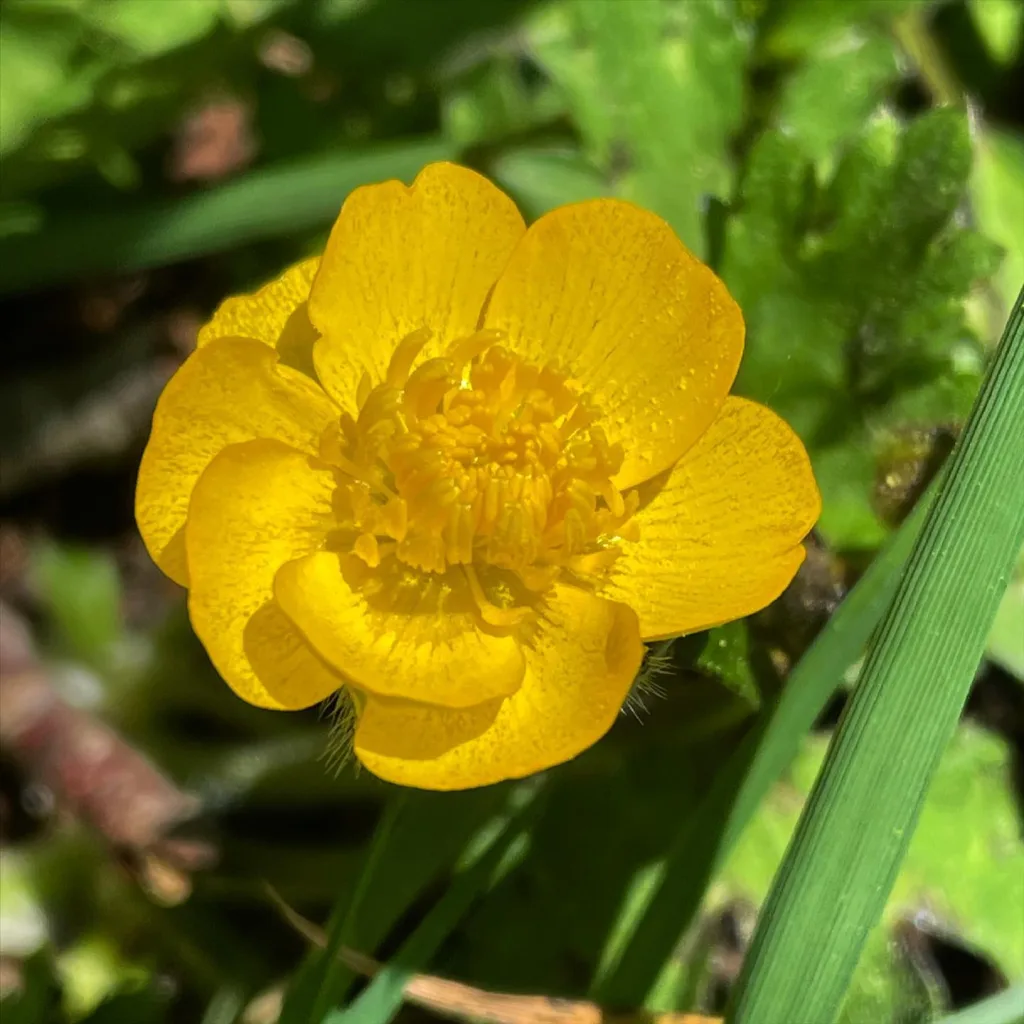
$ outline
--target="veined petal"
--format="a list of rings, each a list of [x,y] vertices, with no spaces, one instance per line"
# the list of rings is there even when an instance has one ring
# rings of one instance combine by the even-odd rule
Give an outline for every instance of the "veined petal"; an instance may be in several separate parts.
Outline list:
[[[279,365],[275,350],[255,340],[221,338],[209,343],[189,357],[167,385],[156,406],[151,435],[141,462],[136,492],[136,520],[148,550],[161,569],[182,586],[189,583],[183,533],[190,497],[200,475],[217,453],[229,445],[258,438],[274,438],[315,455],[323,429],[338,416],[338,410],[316,384],[297,370]]]
[[[531,363],[558,362],[600,406],[610,442],[622,442],[626,459],[614,482],[621,489],[646,480],[668,468],[697,440],[717,414],[735,377],[743,347],[744,328],[741,312],[718,277],[687,250],[661,218],[624,201],[600,199],[558,208],[534,223],[515,250],[488,303],[484,326],[506,331],[511,349]]]
[[[307,304],[312,283],[320,261],[318,256],[298,263],[253,293],[229,298],[220,305],[209,322],[199,331],[197,342],[199,348],[221,337],[238,337],[258,340],[276,349],[282,364],[295,368],[315,379],[312,357],[313,344],[318,336],[309,318]]]
[[[604,593],[613,600],[625,602],[637,611],[645,641],[693,632],[754,613],[773,601],[791,581],[805,556],[801,542],[820,514],[820,498],[805,448],[789,426],[765,406],[731,396],[710,428],[663,480],[652,481],[641,490],[643,504],[637,515],[640,537],[638,542],[625,542]]]
[[[321,552],[283,566],[276,577],[275,592],[278,603],[322,657],[359,689],[374,694],[462,708],[516,692],[524,676],[524,658],[515,637],[482,631],[476,604],[463,573],[456,568],[443,575],[421,573],[390,559],[373,571],[355,556]]]
[[[312,705],[343,685],[343,681],[321,661],[273,601],[273,579],[281,565],[319,549],[334,524],[331,502],[335,487],[334,473],[309,456],[275,440],[257,440],[227,447],[210,463],[194,489],[185,533],[191,577],[189,612],[193,627],[218,671],[241,698],[260,707],[294,709]]]
[[[368,370],[374,383],[381,383],[397,343],[408,335],[425,327],[434,333],[421,358],[440,354],[447,342],[476,331],[484,300],[526,227],[513,202],[486,179],[472,171],[446,162],[424,167],[410,188],[396,180],[357,189],[347,198],[328,241],[310,297],[310,316],[322,336],[314,348],[314,362],[323,385],[346,412],[356,413],[356,391],[363,372]]]
[[[555,585],[527,651],[527,672],[520,690],[503,701],[489,726],[490,705],[458,713],[438,708],[413,709],[368,697],[355,735],[355,753],[372,773],[395,783],[429,789],[449,790],[470,788],[525,776],[570,759],[600,739],[614,722],[640,666],[643,652],[635,613],[627,607],[597,598],[574,587]]]

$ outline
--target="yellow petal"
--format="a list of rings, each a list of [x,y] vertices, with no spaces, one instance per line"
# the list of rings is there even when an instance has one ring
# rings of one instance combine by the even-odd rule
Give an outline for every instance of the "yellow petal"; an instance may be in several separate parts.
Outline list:
[[[390,558],[377,569],[370,569],[356,556],[324,552],[285,565],[278,574],[274,590],[278,603],[323,658],[360,689],[383,696],[403,698],[451,707],[466,707],[515,692],[524,677],[524,658],[514,637],[482,631],[476,603],[463,573],[456,568],[443,576],[417,572]]]
[[[319,256],[294,265],[277,278],[253,293],[229,298],[220,305],[209,322],[199,332],[197,345],[201,347],[220,337],[241,337],[257,340],[277,349],[282,363],[315,378],[312,359],[312,349],[317,336],[308,315],[307,303],[312,283],[319,264]]]
[[[185,533],[191,577],[189,612],[193,627],[218,671],[241,698],[262,707],[295,709],[310,706],[339,688],[344,682],[324,665],[273,601],[273,579],[281,564],[317,550],[334,523],[331,503],[335,485],[333,473],[316,460],[278,441],[255,440],[225,448],[210,464],[194,489]]]
[[[600,739],[613,724],[640,666],[643,650],[635,614],[627,607],[596,598],[574,587],[555,585],[531,645],[527,649],[527,673],[520,689],[502,702],[489,728],[490,704],[454,714],[447,709],[414,708],[368,697],[357,727],[354,752],[372,773],[393,782],[425,789],[449,790],[470,788],[525,776],[570,759]]]
[[[557,362],[599,403],[610,442],[623,444],[626,459],[615,481],[619,488],[632,486],[670,467],[703,433],[723,403],[737,371],[743,345],[744,330],[741,312],[715,274],[689,253],[662,219],[624,201],[600,199],[559,208],[539,219],[524,236],[495,287],[485,317],[485,326],[508,332],[510,348],[531,363]]]
[[[136,492],[136,516],[140,532],[154,561],[175,581],[187,586],[188,574],[182,533],[193,487],[212,458],[226,446],[257,438],[275,438],[314,454],[326,425],[338,418],[338,410],[316,384],[292,368],[279,366],[276,351],[256,341],[222,338],[208,344],[191,355],[171,379],[157,403],[150,439],[142,458]]]
[[[423,169],[409,188],[396,180],[357,189],[347,198],[330,236],[310,298],[310,318],[323,336],[314,348],[314,360],[323,385],[347,412],[356,413],[356,389],[365,370],[376,384],[382,382],[391,355],[402,338],[425,327],[434,333],[420,360],[439,355],[447,342],[476,331],[484,300],[526,227],[513,202],[484,178],[469,169],[438,162]]]
[[[640,541],[625,544],[604,593],[633,607],[639,615],[642,635],[647,640],[693,632],[754,613],[773,601],[791,581],[805,555],[801,542],[820,514],[820,498],[804,446],[786,423],[764,406],[732,396],[706,433],[666,476],[641,488],[642,506],[638,516]]]

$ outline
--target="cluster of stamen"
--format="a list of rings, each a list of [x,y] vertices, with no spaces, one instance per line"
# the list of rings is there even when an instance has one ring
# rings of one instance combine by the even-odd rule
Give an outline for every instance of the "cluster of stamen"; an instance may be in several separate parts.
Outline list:
[[[483,330],[451,345],[443,357],[427,359],[412,369],[431,333],[424,329],[408,336],[397,346],[382,384],[364,376],[357,395],[358,416],[343,415],[335,460],[345,472],[345,482],[339,490],[339,515],[354,534],[353,551],[372,568],[390,555],[419,570],[436,574],[461,565],[486,619],[506,624],[510,614],[492,606],[483,593],[476,569],[486,565],[511,572],[531,591],[545,590],[564,569],[582,577],[603,573],[618,554],[618,542],[635,534],[636,491],[623,496],[612,482],[624,459],[620,444],[610,444],[598,420],[600,411],[552,366],[533,367],[504,349],[500,332]]]

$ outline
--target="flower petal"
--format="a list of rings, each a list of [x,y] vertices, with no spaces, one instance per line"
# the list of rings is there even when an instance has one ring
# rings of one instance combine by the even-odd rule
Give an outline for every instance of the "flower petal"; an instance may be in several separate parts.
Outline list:
[[[334,524],[331,502],[335,487],[334,473],[303,453],[275,440],[257,440],[228,447],[215,457],[196,484],[189,511],[186,539],[191,577],[189,612],[193,627],[218,671],[239,696],[251,703],[268,708],[300,708],[312,705],[343,685],[343,680],[324,665],[273,601],[273,579],[281,564],[317,550]]]
[[[315,365],[326,389],[347,412],[356,413],[356,389],[365,370],[376,384],[382,381],[391,355],[402,338],[426,326],[434,332],[423,357],[438,355],[448,341],[476,331],[484,301],[526,226],[512,201],[487,180],[469,169],[446,163],[434,163],[423,169],[409,188],[396,180],[357,189],[348,197],[330,235],[310,297],[310,316],[323,337],[314,348]]]
[[[697,440],[722,406],[737,370],[743,346],[744,329],[741,312],[715,274],[687,251],[663,219],[621,200],[600,199],[558,208],[535,222],[517,247],[495,287],[485,315],[485,327],[506,331],[513,351],[532,363],[558,362],[599,404],[610,441],[623,443],[626,459],[615,481],[620,488],[632,486],[668,468]]]
[[[520,690],[504,700],[489,726],[490,705],[455,713],[445,709],[407,706],[368,697],[357,727],[354,752],[372,773],[395,783],[429,789],[449,790],[470,788],[525,776],[570,759],[600,739],[614,722],[639,669],[643,654],[635,613],[627,607],[597,598],[577,588],[555,585],[527,655],[527,672]]]
[[[523,679],[525,661],[515,637],[485,632],[479,626],[479,612],[463,573],[456,568],[442,576],[415,571],[390,558],[373,571],[355,556],[324,552],[284,565],[276,577],[275,594],[279,604],[322,657],[359,689],[383,696],[396,697],[450,707],[466,707],[516,692]]]
[[[276,349],[283,364],[299,370],[315,379],[312,357],[313,345],[318,336],[309,318],[307,304],[312,283],[320,261],[318,256],[292,266],[280,276],[251,294],[231,297],[224,301],[198,334],[197,345],[201,347],[220,337],[238,337],[258,340]]]
[[[276,351],[257,341],[222,337],[193,353],[169,381],[156,406],[151,435],[141,462],[136,492],[136,516],[140,532],[154,561],[175,581],[187,586],[189,577],[182,532],[193,487],[212,458],[226,446],[256,438],[275,438],[314,454],[325,427],[337,418],[339,412],[317,385],[294,369],[278,365]]]
[[[603,593],[636,609],[645,641],[692,632],[751,614],[773,601],[790,582],[805,556],[801,543],[820,513],[820,498],[805,448],[786,423],[764,406],[731,396],[708,431],[664,478],[640,488],[643,503],[637,517],[640,529],[640,541],[625,544]]]

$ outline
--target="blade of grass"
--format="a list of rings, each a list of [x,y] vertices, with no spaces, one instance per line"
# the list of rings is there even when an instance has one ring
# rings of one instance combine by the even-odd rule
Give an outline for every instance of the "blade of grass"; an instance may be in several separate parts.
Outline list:
[[[453,158],[452,144],[436,136],[366,150],[335,152],[287,166],[256,171],[226,185],[169,202],[89,212],[55,219],[36,234],[14,236],[0,241],[0,293],[40,287],[87,275],[132,271],[222,251],[255,240],[284,235],[329,223],[337,214],[346,195],[361,184],[395,178],[410,180],[426,162]]]
[[[682,825],[663,862],[647,867],[637,882],[608,938],[589,995],[604,1005],[647,1006],[648,995],[660,986],[659,971],[669,971],[671,955],[697,908],[709,878],[724,859],[766,795],[797,754],[801,742],[851,666],[860,655],[894,595],[900,573],[922,525],[934,486],[872,563],[793,670],[775,707],[763,716],[731,756],[703,801]]]
[[[328,925],[326,946],[307,960],[290,985],[278,1024],[307,1024],[311,1020],[317,1019],[341,998],[352,973],[339,957],[340,947],[352,945],[355,923],[360,905],[377,878],[379,865],[408,799],[407,792],[400,791],[387,804],[373,835],[361,869],[354,885],[340,896]]]
[[[835,1018],[869,932],[882,911],[912,833],[930,779],[953,732],[983,652],[988,632],[1024,537],[1024,295],[1022,289],[964,432],[956,447],[892,603],[871,646],[859,683],[848,705],[760,918],[727,1018],[734,1024],[801,1019],[828,1022]]]
[[[1018,984],[984,1000],[940,1019],[936,1024],[1024,1024],[1024,984]]]
[[[540,780],[531,780],[514,789],[506,808],[473,839],[456,866],[456,873],[447,891],[402,946],[394,958],[377,973],[364,992],[348,1008],[335,1010],[323,1018],[322,1024],[387,1024],[400,1009],[406,984],[414,974],[420,972],[477,898],[498,883],[522,858],[527,847],[529,826],[524,819],[526,811],[533,805],[541,785]]]

